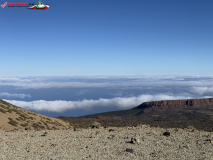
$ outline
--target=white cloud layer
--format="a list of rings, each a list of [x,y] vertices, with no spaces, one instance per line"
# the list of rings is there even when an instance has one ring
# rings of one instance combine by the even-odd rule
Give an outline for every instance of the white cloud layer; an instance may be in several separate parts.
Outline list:
[[[20,89],[32,89],[53,88],[119,88],[123,88],[156,87],[169,87],[173,86],[180,87],[213,87],[213,76],[209,75],[210,76],[202,76],[196,75],[198,76],[99,76],[101,77],[93,76],[69,76],[43,77],[39,76],[31,77],[0,77],[0,86],[12,86]]]
[[[193,92],[200,95],[207,94],[213,94],[213,87],[192,87],[191,92]]]
[[[28,102],[23,101],[11,100],[4,100],[12,104],[23,108],[29,110],[43,111],[62,112],[66,110],[79,109],[86,109],[86,110],[90,109],[94,107],[105,107],[121,109],[129,109],[137,106],[144,102],[148,101],[165,100],[185,99],[189,99],[193,97],[179,96],[175,96],[163,94],[160,94],[156,95],[142,95],[135,97],[127,97],[123,98],[119,97],[109,99],[105,99],[101,98],[97,100],[90,100],[72,101],[65,101],[61,100],[51,101],[40,100]]]
[[[29,98],[32,97],[28,94],[19,94],[11,93],[13,94],[5,92],[1,92],[0,95],[0,97],[6,97],[19,98]]]

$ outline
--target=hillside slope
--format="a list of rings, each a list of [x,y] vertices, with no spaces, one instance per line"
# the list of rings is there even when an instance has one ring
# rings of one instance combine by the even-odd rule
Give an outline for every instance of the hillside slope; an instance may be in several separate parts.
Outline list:
[[[47,129],[67,129],[72,128],[72,125],[69,123],[59,119],[50,117],[43,115],[30,111],[24,109],[13,105],[9,103],[2,100],[0,100],[0,129],[5,130],[24,129],[32,129],[36,130]]]

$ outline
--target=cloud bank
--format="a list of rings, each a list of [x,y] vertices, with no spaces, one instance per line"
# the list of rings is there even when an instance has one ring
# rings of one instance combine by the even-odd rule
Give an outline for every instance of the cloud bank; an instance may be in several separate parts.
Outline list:
[[[52,77],[48,76],[44,77],[40,76],[30,77],[0,77],[0,86],[11,86],[15,87],[19,89],[35,89],[56,88],[112,88],[121,88],[156,87],[169,87],[173,86],[180,87],[188,87],[191,91],[198,92],[195,90],[193,90],[193,87],[213,87],[213,76],[202,76],[196,75],[198,76],[104,76],[100,77],[96,76],[60,76]]]
[[[114,110],[118,109],[129,109],[137,106],[146,101],[167,100],[201,98],[208,98],[213,97],[213,76],[103,76],[95,76],[91,77],[87,76],[72,76],[42,77],[36,76],[34,77],[0,77],[0,89],[2,86],[14,89],[14,92],[18,91],[26,94],[12,94],[4,92],[0,94],[6,101],[20,107],[30,110],[40,111],[63,112],[67,110],[82,109],[89,110],[95,107],[109,108]],[[32,96],[37,98],[35,100],[30,102],[22,101],[15,98],[30,98],[27,90],[36,89],[36,93],[31,91]],[[45,96],[51,101],[45,100]],[[78,99],[82,99],[84,100],[75,101]],[[62,100],[54,100],[57,98]],[[13,98],[13,100],[7,100]]]
[[[135,97],[123,97],[125,98],[119,97],[109,99],[105,99],[101,98],[97,100],[86,100],[76,101],[65,101],[61,100],[51,101],[40,100],[28,102],[23,101],[11,100],[4,100],[12,104],[23,108],[29,110],[43,111],[62,112],[67,110],[78,109],[87,109],[85,110],[91,109],[94,107],[106,107],[120,109],[129,109],[137,106],[144,102],[148,101],[165,100],[185,99],[189,99],[193,97],[180,96],[176,96],[163,94],[160,94],[156,95],[142,95]]]
[[[191,92],[193,92],[200,95],[209,94],[213,94],[213,87],[192,87]]]
[[[0,97],[6,97],[19,98],[30,98],[32,97],[28,94],[14,94],[16,93],[11,94],[6,92],[1,92],[0,95]]]

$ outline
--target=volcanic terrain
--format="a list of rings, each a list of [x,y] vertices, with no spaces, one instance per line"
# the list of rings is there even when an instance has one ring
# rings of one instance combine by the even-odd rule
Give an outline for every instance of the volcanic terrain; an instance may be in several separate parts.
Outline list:
[[[124,110],[109,112],[101,113],[79,117],[59,117],[59,118],[73,123],[77,127],[81,127],[86,128],[92,126],[90,125],[96,121],[99,122],[103,126],[112,126],[116,127],[129,126],[136,126],[140,124],[148,124],[151,126],[155,127],[157,126],[165,128],[195,128],[199,130],[203,130],[213,132],[213,98],[206,99],[200,99],[178,100],[171,100],[159,101],[145,102],[138,106],[134,108],[128,110]]]

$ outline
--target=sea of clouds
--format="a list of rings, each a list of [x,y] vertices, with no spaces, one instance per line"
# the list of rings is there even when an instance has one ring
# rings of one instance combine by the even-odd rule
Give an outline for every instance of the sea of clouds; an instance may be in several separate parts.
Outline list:
[[[141,104],[142,103],[147,101],[166,100],[184,99],[201,98],[209,98],[213,96],[213,76],[203,76],[198,75],[194,76],[51,76],[17,77],[0,77],[0,89],[4,87],[10,87],[10,92],[0,92],[0,99],[3,99],[8,102],[20,107],[31,110],[42,111],[63,112],[67,110],[82,109],[88,110],[95,107],[123,109],[129,109]],[[79,89],[71,96],[80,96],[77,100],[62,99],[46,100],[45,98],[33,99],[32,93],[39,91],[54,89],[56,93],[49,93],[57,97],[62,90],[69,90],[74,92],[75,89]],[[87,98],[97,90],[98,88],[100,93],[96,94],[95,99]],[[101,97],[104,92],[109,97]],[[19,94],[15,92],[19,90]],[[31,101],[27,100],[31,97]],[[29,90],[32,94],[28,93]]]

